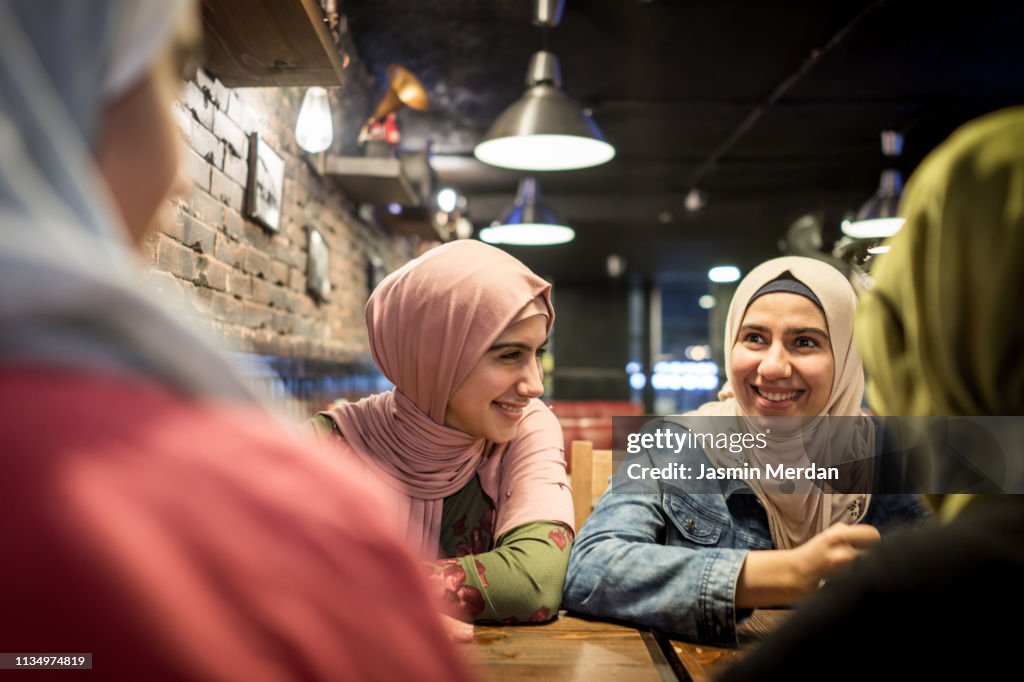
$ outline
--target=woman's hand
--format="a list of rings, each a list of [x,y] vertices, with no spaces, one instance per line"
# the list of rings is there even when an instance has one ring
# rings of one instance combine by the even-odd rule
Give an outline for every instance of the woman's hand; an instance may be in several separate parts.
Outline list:
[[[474,627],[472,624],[461,621],[441,613],[442,620],[446,631],[451,641],[458,643],[467,643],[473,641]]]
[[[803,596],[818,588],[822,580],[828,579],[846,567],[860,554],[875,545],[881,538],[879,531],[872,526],[864,524],[850,525],[838,523],[815,536],[803,545],[792,551],[797,555],[796,564],[798,579],[798,586]]]
[[[737,608],[756,608],[791,604],[799,601],[818,588],[821,582],[843,569],[861,553],[880,541],[880,534],[874,527],[864,524],[850,525],[839,523],[827,529],[796,549],[782,550],[750,551],[747,555],[737,581],[735,604]]]

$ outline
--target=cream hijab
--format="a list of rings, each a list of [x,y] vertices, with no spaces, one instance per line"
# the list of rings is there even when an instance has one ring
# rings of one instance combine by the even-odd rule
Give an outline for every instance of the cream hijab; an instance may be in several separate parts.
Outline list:
[[[374,292],[365,311],[373,359],[397,388],[326,412],[337,424],[348,448],[401,497],[400,507],[395,509],[395,524],[423,556],[437,556],[443,499],[463,488],[476,475],[497,509],[495,537],[523,523],[536,520],[560,521],[572,528],[572,499],[566,486],[561,430],[550,409],[536,399],[531,401],[512,441],[498,445],[443,425],[449,400],[493,343],[512,324],[533,315],[544,314],[549,332],[555,315],[550,302],[550,285],[504,251],[477,241],[461,240],[437,247],[388,276]]]
[[[745,417],[732,387],[738,379],[732,374],[730,355],[752,296],[766,284],[787,273],[801,282],[816,295],[823,307],[832,346],[835,369],[829,400],[818,416],[860,416],[864,385],[862,364],[853,337],[853,325],[856,296],[850,284],[840,272],[823,261],[801,257],[784,257],[768,261],[756,267],[741,282],[730,304],[725,331],[725,358],[727,382],[718,394],[719,401],[706,403],[688,416]],[[863,518],[870,500],[868,494],[828,494],[811,485],[809,490],[783,493],[775,482],[755,479],[749,482],[766,509],[773,542],[776,548],[784,549],[799,546],[821,531],[840,521],[854,523]],[[852,425],[830,423],[826,420],[813,420],[805,429],[828,430],[819,437],[830,439],[831,447],[842,447],[850,461],[874,456],[874,428],[868,419],[861,419]],[[802,439],[790,436],[784,440],[769,439],[771,459],[764,462],[765,453],[758,449],[749,449],[740,457],[763,468],[765,463],[798,465],[807,461]],[[708,451],[712,463],[737,456]],[[727,461],[720,466],[736,466],[735,462]]]

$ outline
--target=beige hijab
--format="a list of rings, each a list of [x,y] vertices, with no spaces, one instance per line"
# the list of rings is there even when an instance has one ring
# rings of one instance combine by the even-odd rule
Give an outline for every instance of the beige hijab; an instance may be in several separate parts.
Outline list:
[[[1022,280],[1024,276],[1024,108],[1012,108],[985,116],[962,127],[923,161],[908,183],[901,208],[907,223],[891,241],[891,252],[880,258],[872,273],[875,285],[863,300],[858,315],[858,337],[868,371],[870,403],[880,414],[906,416],[1024,415],[1024,317],[1021,313]],[[928,495],[942,517],[951,517],[966,504],[966,495]]]
[[[495,444],[443,425],[449,400],[496,339],[512,324],[535,314],[545,315],[549,332],[555,315],[550,303],[550,285],[506,252],[480,242],[465,240],[435,248],[391,274],[378,286],[367,305],[366,318],[373,358],[396,389],[326,411],[344,435],[346,446],[402,498],[393,522],[423,556],[437,556],[444,498],[462,489],[478,474],[484,491],[496,505],[495,538],[518,525],[535,520],[560,521],[572,528],[573,509],[565,473],[561,428],[548,407],[534,398],[527,407],[512,442]]]
[[[850,284],[840,272],[823,261],[801,257],[784,257],[765,262],[750,272],[739,285],[730,305],[725,328],[725,358],[727,382],[718,394],[719,401],[704,404],[689,416],[745,417],[732,389],[737,380],[732,373],[730,355],[752,296],[764,285],[787,273],[801,282],[816,295],[823,307],[832,346],[835,370],[829,399],[819,416],[860,416],[864,385],[862,364],[853,340],[853,325],[856,296]],[[782,492],[775,482],[755,479],[749,482],[766,509],[773,542],[776,548],[784,549],[799,546],[818,533],[837,522],[855,523],[864,517],[870,500],[869,494],[828,494],[813,486],[798,492]],[[868,419],[842,424],[816,419],[803,428],[817,430],[813,437],[829,439],[830,447],[842,447],[848,460],[866,459],[874,455],[874,428]],[[739,458],[763,468],[766,463],[794,465],[806,464],[805,436],[799,437],[769,438],[770,461],[764,461],[765,452],[755,448],[742,453]],[[737,455],[709,450],[708,455],[716,466],[736,466]]]

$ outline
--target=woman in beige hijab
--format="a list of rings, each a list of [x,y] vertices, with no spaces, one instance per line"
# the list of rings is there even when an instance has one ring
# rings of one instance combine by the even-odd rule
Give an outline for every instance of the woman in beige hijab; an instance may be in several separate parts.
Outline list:
[[[964,126],[925,160],[908,183],[901,208],[907,222],[873,272],[875,287],[865,295],[858,317],[858,333],[870,379],[869,402],[879,414],[906,416],[1024,416],[1024,316],[1020,311],[1024,257],[1024,108],[994,113]],[[885,676],[921,679],[999,679],[1016,666],[1020,637],[1012,619],[1024,609],[1024,543],[1024,499],[1021,495],[949,496],[950,489],[932,488],[944,524],[905,534],[898,544],[884,545],[807,603],[779,633],[725,675],[729,679],[801,679],[837,669],[843,677],[862,679],[884,671]],[[1017,434],[1017,446],[1004,447],[1007,492],[1022,493],[1019,418],[1008,435]],[[968,461],[988,459],[992,453],[972,446],[987,439],[976,439],[960,452]],[[850,656],[850,642],[859,642],[872,656]],[[937,460],[931,468],[941,475],[943,463]]]
[[[565,601],[569,608],[591,615],[631,621],[709,643],[735,644],[737,623],[754,608],[796,603],[849,563],[864,548],[879,540],[879,530],[921,516],[922,510],[911,496],[873,495],[871,488],[853,486],[847,494],[825,492],[814,482],[773,479],[768,465],[804,470],[811,464],[804,446],[809,432],[845,458],[869,460],[882,445],[883,434],[866,418],[858,419],[863,392],[863,370],[853,339],[854,292],[843,276],[830,265],[808,258],[789,257],[770,260],[751,271],[740,284],[729,308],[725,334],[727,382],[716,400],[685,417],[656,422],[657,428],[680,437],[692,432],[721,434],[737,425],[761,432],[766,447],[689,447],[669,452],[649,450],[626,462],[579,534],[570,562]],[[667,465],[682,474],[645,485],[632,480],[646,470],[665,471]],[[846,417],[850,423],[838,427],[836,417]]]

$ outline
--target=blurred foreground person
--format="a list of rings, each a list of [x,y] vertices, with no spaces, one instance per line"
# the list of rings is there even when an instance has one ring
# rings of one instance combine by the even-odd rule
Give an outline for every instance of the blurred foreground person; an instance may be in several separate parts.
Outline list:
[[[139,264],[133,250],[161,208],[177,175],[178,142],[170,108],[178,82],[174,61],[191,50],[198,30],[194,3],[162,0],[1,0],[0,5],[0,448],[0,536],[3,546],[0,622],[0,651],[20,653],[91,653],[97,677],[123,680],[462,679],[466,675],[444,632],[417,565],[380,519],[390,500],[363,472],[292,439],[255,401],[216,352],[138,291]]]
[[[857,328],[869,380],[869,401],[879,414],[905,416],[947,416],[1024,415],[1024,318],[1020,311],[1020,280],[1024,267],[1024,108],[995,113],[964,126],[924,161],[907,185],[902,211],[908,220],[875,270],[875,285],[861,303]],[[782,629],[724,675],[723,679],[798,679],[823,675],[845,679],[911,676],[916,679],[990,679],[1004,676],[1014,665],[1020,629],[1012,624],[1024,606],[1024,543],[1024,498],[1019,495],[938,495],[928,497],[946,524],[906,533],[898,544],[880,547],[806,603]],[[1004,453],[1008,482],[1020,474],[1021,450]],[[978,461],[991,455],[968,444],[961,453]],[[933,464],[937,485],[948,476],[943,462]]]

